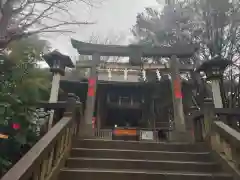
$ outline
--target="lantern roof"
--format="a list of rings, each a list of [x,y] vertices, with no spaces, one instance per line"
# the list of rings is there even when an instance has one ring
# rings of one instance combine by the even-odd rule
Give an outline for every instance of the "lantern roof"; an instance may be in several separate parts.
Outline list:
[[[66,55],[64,55],[58,51],[56,50],[53,51],[47,54],[43,55],[43,57],[49,66],[52,67],[53,65],[54,60],[59,60],[62,64],[62,65],[66,67],[73,68],[75,67],[70,57]]]
[[[198,72],[205,71],[218,68],[219,69],[223,70],[228,66],[232,64],[232,61],[222,58],[218,56],[219,57],[216,57],[210,60],[205,61],[195,70]]]

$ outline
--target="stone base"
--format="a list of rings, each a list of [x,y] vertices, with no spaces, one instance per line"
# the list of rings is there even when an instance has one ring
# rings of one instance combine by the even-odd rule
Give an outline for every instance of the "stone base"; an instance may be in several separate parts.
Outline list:
[[[169,141],[172,142],[189,142],[189,143],[193,142],[193,138],[191,134],[191,132],[187,131],[183,132],[177,131],[173,131],[169,133]]]

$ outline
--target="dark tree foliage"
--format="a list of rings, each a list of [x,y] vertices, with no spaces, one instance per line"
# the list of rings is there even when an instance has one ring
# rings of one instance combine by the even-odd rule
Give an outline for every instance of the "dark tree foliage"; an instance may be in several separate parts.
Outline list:
[[[180,62],[185,64],[189,63],[193,64],[197,67],[203,60],[211,60],[214,56],[219,56],[233,61],[234,65],[226,70],[222,85],[224,102],[226,107],[238,106],[239,102],[239,77],[240,27],[239,22],[240,12],[240,4],[239,0],[232,1],[220,0],[182,0],[172,4],[157,8],[146,8],[144,12],[137,15],[136,24],[133,26],[132,31],[135,38],[139,43],[151,46],[170,46],[177,43],[200,43],[200,50],[195,56],[190,59],[181,59]],[[194,83],[194,89],[189,89],[192,93],[195,103],[201,106],[203,97],[207,96],[211,96],[211,88],[202,75],[197,74],[193,72],[189,74],[182,74],[183,79],[187,79],[189,82]],[[168,59],[157,59],[158,62],[162,63],[166,63]]]
[[[0,139],[0,146],[1,151],[0,156],[1,175],[25,153],[38,139],[37,129],[38,123],[38,117],[35,106],[36,102],[40,100],[48,100],[51,76],[49,70],[38,68],[38,62],[41,58],[41,54],[46,46],[46,42],[39,40],[36,36],[16,42],[13,42],[9,45],[4,54],[1,55],[0,74],[0,115],[0,133],[8,135],[8,139]]]

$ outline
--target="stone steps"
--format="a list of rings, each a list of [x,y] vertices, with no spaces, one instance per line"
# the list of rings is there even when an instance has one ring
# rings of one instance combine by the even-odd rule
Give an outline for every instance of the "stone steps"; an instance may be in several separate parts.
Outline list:
[[[114,140],[116,141],[108,140],[74,140],[73,144],[73,148],[83,148],[83,147],[91,149],[121,149],[132,150],[153,151],[158,151],[179,152],[205,152],[209,151],[205,143],[189,144],[191,143],[165,143],[147,142],[141,141],[143,142],[131,141],[120,141]]]
[[[175,171],[182,172],[180,171],[189,172],[202,172],[204,173],[219,172],[221,171],[221,167],[217,164],[213,162],[195,162],[173,161],[162,161],[146,160],[118,159],[114,159],[92,158],[69,158],[66,164],[67,169],[68,168],[72,168],[77,169],[77,168],[110,169],[130,169],[145,170],[166,171]]]
[[[70,153],[70,157],[67,160],[65,166],[60,173],[59,180],[65,180],[69,178],[72,180],[94,180],[92,179],[103,180],[111,179],[118,180],[131,180],[134,178],[140,180],[201,180],[232,180],[232,176],[223,172],[222,168],[219,164],[215,162],[207,148],[206,144],[202,143],[193,144],[187,143],[162,143],[127,141],[113,141],[91,140],[74,140],[72,149]]]
[[[108,180],[112,179],[117,180],[131,180],[135,179],[140,180],[230,180],[233,178],[227,174],[221,173],[196,173],[176,172],[169,172],[165,171],[163,172],[155,171],[157,172],[151,171],[138,171],[134,169],[134,170],[129,169],[129,170],[123,169],[125,170],[117,170],[107,169],[103,170],[95,169],[62,169],[62,171],[59,180],[68,180],[66,179],[77,180]]]
[[[210,152],[179,152],[159,151],[143,151],[137,150],[117,149],[101,149],[81,148],[73,148],[71,151],[71,157],[81,157],[102,158],[107,158],[128,159],[136,159],[157,160],[161,160],[182,161],[191,161],[208,162],[212,160],[212,156],[211,156]]]

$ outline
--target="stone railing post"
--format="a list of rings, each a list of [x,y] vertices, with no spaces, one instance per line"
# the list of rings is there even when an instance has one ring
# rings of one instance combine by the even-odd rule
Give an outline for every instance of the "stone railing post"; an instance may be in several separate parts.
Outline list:
[[[77,102],[77,97],[76,95],[72,93],[68,93],[66,101],[67,105],[66,109],[65,110],[64,116],[70,116],[74,115],[76,102]]]
[[[73,122],[75,127],[74,128],[75,133],[76,135],[79,131],[79,127],[81,118],[80,119],[80,114],[79,110],[81,110],[77,108],[77,104],[78,106],[80,102],[78,96],[76,96],[76,95],[72,93],[68,93],[68,97],[66,102],[67,104],[67,108],[65,110],[64,116],[67,117],[72,117],[74,122]]]
[[[211,98],[205,98],[204,101],[204,109],[203,107],[204,118],[202,124],[202,134],[204,139],[209,138],[211,134],[212,125],[214,121],[215,117],[214,106],[213,99]]]
[[[192,135],[195,142],[199,142],[203,141],[202,134],[202,130],[201,121],[199,119],[195,119],[192,117],[191,116],[192,114],[197,113],[198,110],[199,112],[199,108],[195,107],[197,106],[192,106],[191,109],[190,118],[189,120],[192,126]]]

